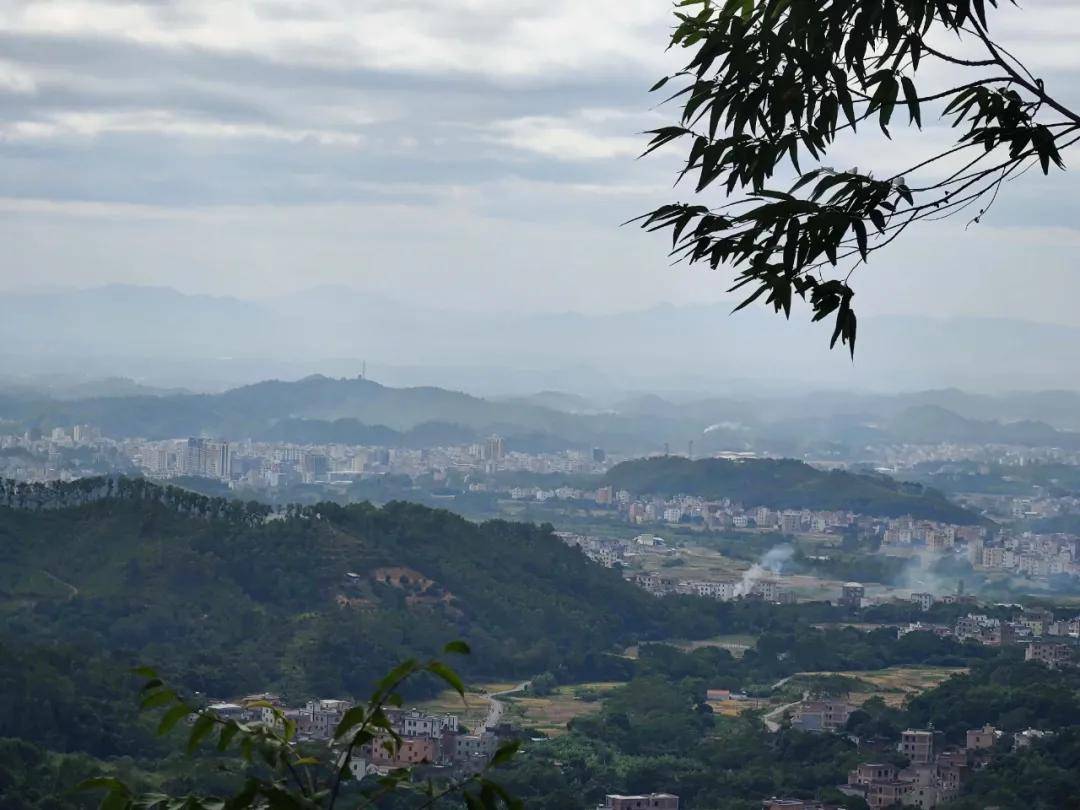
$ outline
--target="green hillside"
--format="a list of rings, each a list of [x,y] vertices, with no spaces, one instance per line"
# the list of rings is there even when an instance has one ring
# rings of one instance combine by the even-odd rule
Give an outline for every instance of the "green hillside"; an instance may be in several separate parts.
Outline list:
[[[624,462],[607,471],[606,483],[636,494],[672,495],[681,493],[716,499],[729,498],[748,506],[765,506],[775,508],[807,508],[825,510],[849,510],[864,514],[887,517],[910,515],[918,518],[939,520],[964,525],[978,522],[978,516],[946,499],[941,493],[918,484],[898,482],[888,477],[836,471],[823,471],[796,460],[786,459],[737,460],[711,459],[692,460],[677,456],[664,456]]]
[[[664,635],[680,605],[680,599],[664,605],[562,543],[545,527],[496,521],[476,525],[450,513],[396,501],[385,506],[323,504],[266,521],[267,506],[230,502],[123,478],[109,492],[103,478],[1,496],[0,525],[0,607],[4,637],[62,644],[112,654],[119,662],[152,664],[193,688],[219,697],[272,688],[300,696],[362,693],[375,678],[406,654],[431,654],[449,639],[464,638],[475,652],[465,664],[466,675],[516,676],[559,669],[585,677],[603,677],[621,661],[602,654],[630,640]]]

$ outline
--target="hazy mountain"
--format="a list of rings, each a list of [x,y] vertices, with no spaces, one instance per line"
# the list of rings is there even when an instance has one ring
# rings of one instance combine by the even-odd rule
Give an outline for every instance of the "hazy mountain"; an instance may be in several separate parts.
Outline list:
[[[126,381],[104,386],[111,395],[75,398],[0,390],[0,418],[14,431],[92,423],[112,437],[174,438],[195,435],[316,443],[335,442],[410,447],[470,443],[496,432],[507,438],[509,447],[534,450],[600,446],[612,452],[645,453],[667,446],[676,451],[707,456],[720,451],[754,451],[776,456],[800,457],[826,450],[839,459],[870,444],[959,442],[1071,447],[1080,446],[1080,433],[1061,430],[1041,419],[976,419],[932,403],[935,398],[962,405],[969,399],[977,412],[1059,411],[1058,396],[1037,394],[1029,401],[1016,394],[1005,398],[973,397],[950,391],[891,396],[803,397],[746,400],[715,398],[676,402],[653,394],[619,401],[607,410],[584,410],[589,400],[552,391],[524,398],[486,398],[432,386],[396,388],[358,377],[336,378],[313,374],[296,381],[269,380],[215,394],[169,394],[164,392],[123,394],[124,390],[145,390]]]
[[[101,427],[107,436],[161,438],[206,435],[236,439],[250,438],[345,441],[359,437],[396,437],[404,444],[414,446],[422,435],[430,438],[429,443],[471,441],[491,433],[517,438],[519,446],[601,445],[626,452],[647,450],[696,432],[696,426],[671,420],[609,414],[572,414],[526,403],[491,401],[459,392],[432,387],[393,388],[362,378],[333,378],[315,375],[294,382],[268,381],[215,394],[187,394],[163,396],[100,397],[76,400],[36,399],[0,395],[0,418],[27,427],[49,428],[86,422]]]
[[[966,418],[954,412],[935,405],[924,405],[907,408],[889,422],[889,433],[898,440],[915,443],[956,442],[1075,447],[1080,445],[1080,434],[1057,430],[1044,422],[1030,420],[1002,423],[995,420],[981,420]]]
[[[1074,350],[1080,329],[1002,319],[866,316],[861,320],[857,359],[826,350],[827,329],[794,316],[790,323],[757,308],[730,317],[727,305],[672,306],[608,315],[435,311],[343,288],[317,288],[286,297],[255,300],[182,294],[167,288],[116,285],[85,290],[5,294],[5,316],[0,322],[0,374],[62,372],[76,377],[124,375],[146,385],[215,388],[274,377],[298,377],[313,372],[354,377],[366,360],[371,375],[397,387],[425,383],[483,393],[522,396],[546,390],[575,392],[603,406],[631,391],[659,393],[674,402],[688,399],[664,392],[696,392],[689,398],[718,397],[741,400],[795,396],[829,389],[847,392],[958,389],[997,391],[1067,387],[1080,377],[1080,356]],[[1061,418],[1075,418],[1077,394],[1070,409],[1054,394],[1041,404],[1005,399],[995,402],[1009,413],[971,413],[978,418],[1040,418],[1029,407],[1050,409]],[[981,408],[980,398],[941,391],[934,403],[967,414],[953,399]]]
[[[524,396],[504,397],[494,397],[495,401],[528,405],[533,405],[569,413],[587,413],[597,411],[596,406],[583,396],[566,392],[548,390]]]

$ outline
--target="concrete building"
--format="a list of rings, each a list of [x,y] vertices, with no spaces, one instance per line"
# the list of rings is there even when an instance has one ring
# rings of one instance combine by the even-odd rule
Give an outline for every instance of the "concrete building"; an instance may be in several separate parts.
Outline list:
[[[439,736],[445,732],[456,733],[458,729],[458,716],[451,714],[429,714],[413,709],[386,709],[385,713],[393,729],[399,734],[406,737],[427,736]]]
[[[861,608],[865,596],[865,588],[861,583],[853,582],[848,582],[843,585],[839,604],[846,607]]]
[[[934,605],[935,601],[934,593],[912,593],[910,597],[911,601],[919,606],[921,610],[928,611]]]
[[[601,806],[602,810],[679,810],[679,799],[676,795],[664,793],[653,793],[644,795],[629,795],[609,794],[605,796],[605,803]]]
[[[906,803],[906,798],[913,792],[915,785],[910,782],[899,780],[882,780],[872,782],[866,786],[865,800],[870,810],[878,810]]]
[[[966,739],[965,750],[976,750],[985,749],[993,747],[1002,734],[990,725],[986,725],[978,729],[971,729],[966,732]]]
[[[902,732],[898,750],[910,759],[913,765],[926,765],[932,761],[934,749],[934,733],[930,731],[909,729]]]
[[[308,701],[303,708],[298,711],[297,722],[298,732],[316,739],[330,739],[345,713],[352,705],[349,701],[331,699],[325,700],[314,700]]]
[[[792,720],[792,727],[809,732],[834,732],[843,730],[854,707],[845,701],[835,700],[808,700],[799,704]]]
[[[442,757],[441,739],[429,737],[415,737],[402,739],[396,751],[392,750],[392,738],[388,735],[364,746],[364,752],[373,765],[388,766],[392,768],[407,767],[427,763],[435,763],[440,761]]]
[[[1072,656],[1072,647],[1067,644],[1056,642],[1049,642],[1033,641],[1026,646],[1025,653],[1025,660],[1038,662],[1052,668],[1070,664]]]

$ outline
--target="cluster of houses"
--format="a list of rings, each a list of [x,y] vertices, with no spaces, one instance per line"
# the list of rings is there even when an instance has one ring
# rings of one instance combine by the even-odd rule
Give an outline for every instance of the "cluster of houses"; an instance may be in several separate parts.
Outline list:
[[[612,567],[616,564],[627,564],[642,556],[671,556],[676,553],[663,538],[650,534],[641,534],[629,540],[604,538],[588,535],[580,535],[572,532],[560,531],[554,534],[567,545],[578,548],[589,558],[607,567]]]
[[[739,598],[757,599],[776,604],[792,604],[796,602],[796,596],[794,591],[784,587],[776,580],[764,578],[749,581],[745,579],[739,580],[704,581],[679,579],[665,576],[658,573],[641,573],[630,576],[631,581],[652,595],[660,597],[675,594],[697,595],[722,601],[728,601]]]
[[[1058,619],[1050,609],[1035,606],[1026,608],[1019,616],[1012,620],[971,613],[958,618],[954,626],[915,622],[898,629],[899,636],[912,632],[932,632],[940,636],[950,636],[962,641],[972,640],[988,646],[1024,645],[1025,660],[1039,662],[1051,667],[1057,667],[1071,663],[1080,643],[1080,616]]]
[[[968,559],[976,569],[991,571],[1002,571],[1031,578],[1046,578],[1057,575],[1080,576],[1080,538],[1065,534],[1041,535],[1026,533],[1019,536],[1005,535],[993,544],[977,541],[968,544]]]
[[[968,546],[986,539],[987,529],[981,526],[961,526],[928,520],[920,520],[907,516],[887,520],[880,527],[883,548],[901,548],[920,546],[929,551],[941,553],[952,552],[959,544]]]
[[[371,774],[384,774],[401,767],[430,768],[432,776],[440,772],[451,774],[479,772],[502,743],[520,736],[517,729],[504,725],[481,729],[476,733],[468,733],[459,724],[459,716],[452,714],[433,714],[414,709],[385,708],[392,730],[402,739],[394,745],[390,734],[383,735],[353,754],[349,766],[356,779]],[[330,699],[310,700],[301,707],[286,707],[276,695],[263,694],[249,696],[234,703],[213,703],[208,707],[222,717],[244,722],[276,723],[279,711],[286,719],[296,723],[296,740],[330,742],[339,723],[354,704],[344,700]]]
[[[972,772],[986,762],[987,749],[992,749],[1003,735],[990,725],[967,731],[965,746],[944,746],[942,733],[931,730],[908,729],[902,733],[898,749],[910,763],[902,768],[887,762],[864,762],[849,773],[848,781],[838,789],[847,795],[861,797],[872,810],[900,805],[921,808],[932,808],[955,797]],[[1028,732],[1021,732],[1016,739],[1017,746],[1030,744],[1031,737]]]
[[[988,753],[1004,736],[1001,731],[987,725],[967,732],[964,746],[944,746],[942,733],[931,730],[910,729],[903,731],[897,749],[908,761],[906,768],[884,761],[862,763],[849,773],[847,782],[837,788],[842,794],[862,799],[871,810],[900,806],[920,808],[933,808],[957,796],[970,774],[986,762]],[[853,707],[843,701],[811,701],[803,705],[804,730],[839,731]],[[836,810],[837,806],[807,799],[787,798],[771,798],[763,801],[762,810]],[[1030,729],[1013,735],[1013,746],[1024,748],[1047,733]]]

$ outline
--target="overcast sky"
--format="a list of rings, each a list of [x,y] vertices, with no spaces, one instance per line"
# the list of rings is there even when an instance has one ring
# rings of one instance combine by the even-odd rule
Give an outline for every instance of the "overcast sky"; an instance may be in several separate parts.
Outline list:
[[[478,309],[610,311],[724,298],[724,276],[668,268],[663,239],[618,226],[621,221],[688,193],[671,191],[673,156],[637,161],[645,130],[674,116],[645,91],[679,56],[664,53],[672,12],[665,0],[248,0],[152,0],[0,0],[0,238],[5,246],[0,288],[121,282],[169,285],[188,292],[258,296],[335,283],[433,305]],[[1079,324],[1080,173],[1046,178],[1031,173],[1010,188],[987,224],[965,230],[963,220],[925,227],[861,272],[858,301],[863,313],[1006,314],[1037,320]],[[1029,0],[1023,12],[1005,10],[995,30],[1062,96],[1080,102],[1080,9],[1074,0]],[[888,169],[917,153],[919,141],[869,139],[841,146],[834,163]],[[930,128],[923,139],[942,140],[942,132]]]

